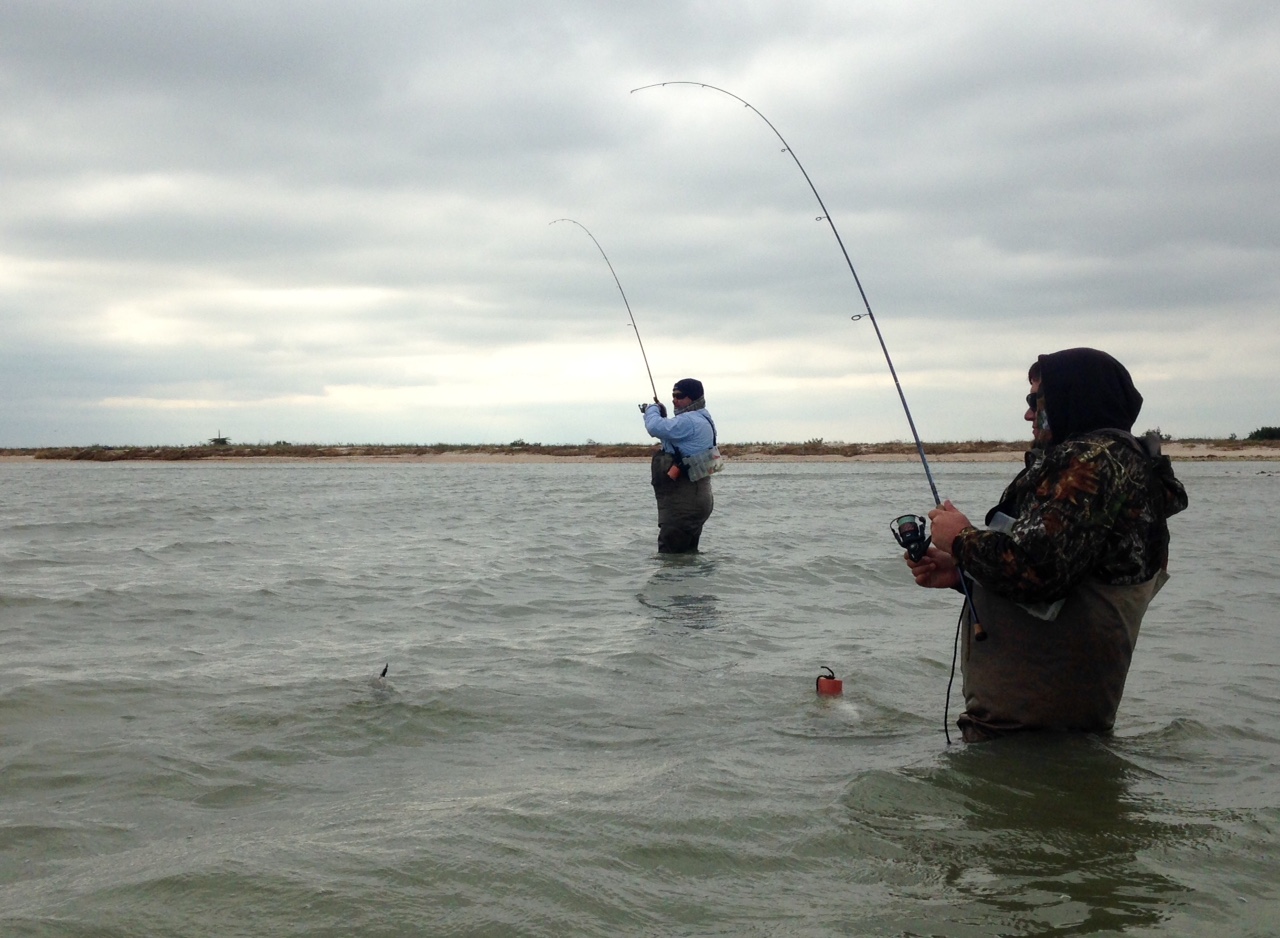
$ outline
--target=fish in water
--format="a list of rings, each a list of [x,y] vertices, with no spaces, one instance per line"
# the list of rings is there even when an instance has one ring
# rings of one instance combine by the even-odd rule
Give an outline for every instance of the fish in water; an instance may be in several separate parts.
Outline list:
[[[383,691],[388,690],[390,686],[386,679],[389,668],[389,663],[387,663],[380,672],[377,677],[372,678],[370,682],[370,686],[379,691]]]

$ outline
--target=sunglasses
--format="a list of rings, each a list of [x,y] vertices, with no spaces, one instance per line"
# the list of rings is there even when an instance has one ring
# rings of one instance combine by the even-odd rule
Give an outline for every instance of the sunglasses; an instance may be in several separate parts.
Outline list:
[[[678,391],[673,391],[672,396],[673,400],[685,400],[690,399],[689,396]]]
[[[1029,410],[1038,410],[1037,404],[1040,394],[1033,392],[1026,395],[1026,402]]]

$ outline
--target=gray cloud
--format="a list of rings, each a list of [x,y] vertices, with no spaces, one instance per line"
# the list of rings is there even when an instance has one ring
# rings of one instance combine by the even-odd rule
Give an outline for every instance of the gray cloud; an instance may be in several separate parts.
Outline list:
[[[664,79],[707,81],[744,96],[776,123],[816,183],[861,275],[926,438],[1021,437],[1021,378],[1034,354],[1079,343],[1106,347],[1128,363],[1146,394],[1151,422],[1179,435],[1241,433],[1276,421],[1268,371],[1280,345],[1274,323],[1280,226],[1269,206],[1277,189],[1278,13],[1265,3],[902,4],[546,3],[14,3],[0,7],[0,375],[0,446],[63,442],[179,442],[223,432],[238,438],[390,441],[643,439],[632,402],[648,395],[648,381],[610,273],[582,232],[549,221],[573,216],[600,238],[629,296],[661,385],[689,373],[705,378],[727,439],[902,439],[908,432],[884,367],[847,268],[804,180],[765,124],[726,96],[694,87],[629,90]]]

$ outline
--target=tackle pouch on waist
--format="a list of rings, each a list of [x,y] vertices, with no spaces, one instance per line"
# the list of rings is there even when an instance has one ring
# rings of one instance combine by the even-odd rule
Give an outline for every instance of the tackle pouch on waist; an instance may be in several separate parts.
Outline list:
[[[695,455],[683,457],[683,465],[690,481],[698,481],[722,470],[725,462],[716,445],[711,448]]]

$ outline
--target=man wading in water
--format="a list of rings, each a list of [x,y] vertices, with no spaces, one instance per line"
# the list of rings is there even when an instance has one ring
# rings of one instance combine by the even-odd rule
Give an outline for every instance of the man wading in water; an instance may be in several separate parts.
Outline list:
[[[1130,432],[1143,402],[1125,367],[1105,352],[1079,347],[1042,356],[1031,366],[1025,419],[1033,423],[1033,445],[1026,457],[1026,468],[1009,484],[982,531],[948,501],[930,512],[933,545],[919,563],[906,559],[920,587],[959,588],[958,562],[967,578],[987,640],[973,640],[968,606],[962,656],[966,710],[957,720],[965,741],[974,742],[1019,730],[1108,731],[1113,726],[1143,614],[1167,577],[1169,535],[1165,518],[1187,507],[1187,496],[1153,435],[1140,442]]]
[[[665,407],[658,403],[640,404],[646,430],[652,436],[662,441],[662,448],[654,454],[651,465],[653,486],[657,503],[659,529],[658,548],[661,553],[696,553],[703,526],[714,509],[710,475],[720,469],[722,465],[716,443],[716,427],[706,408],[702,382],[687,377],[675,383],[672,394],[674,415],[667,419]]]

